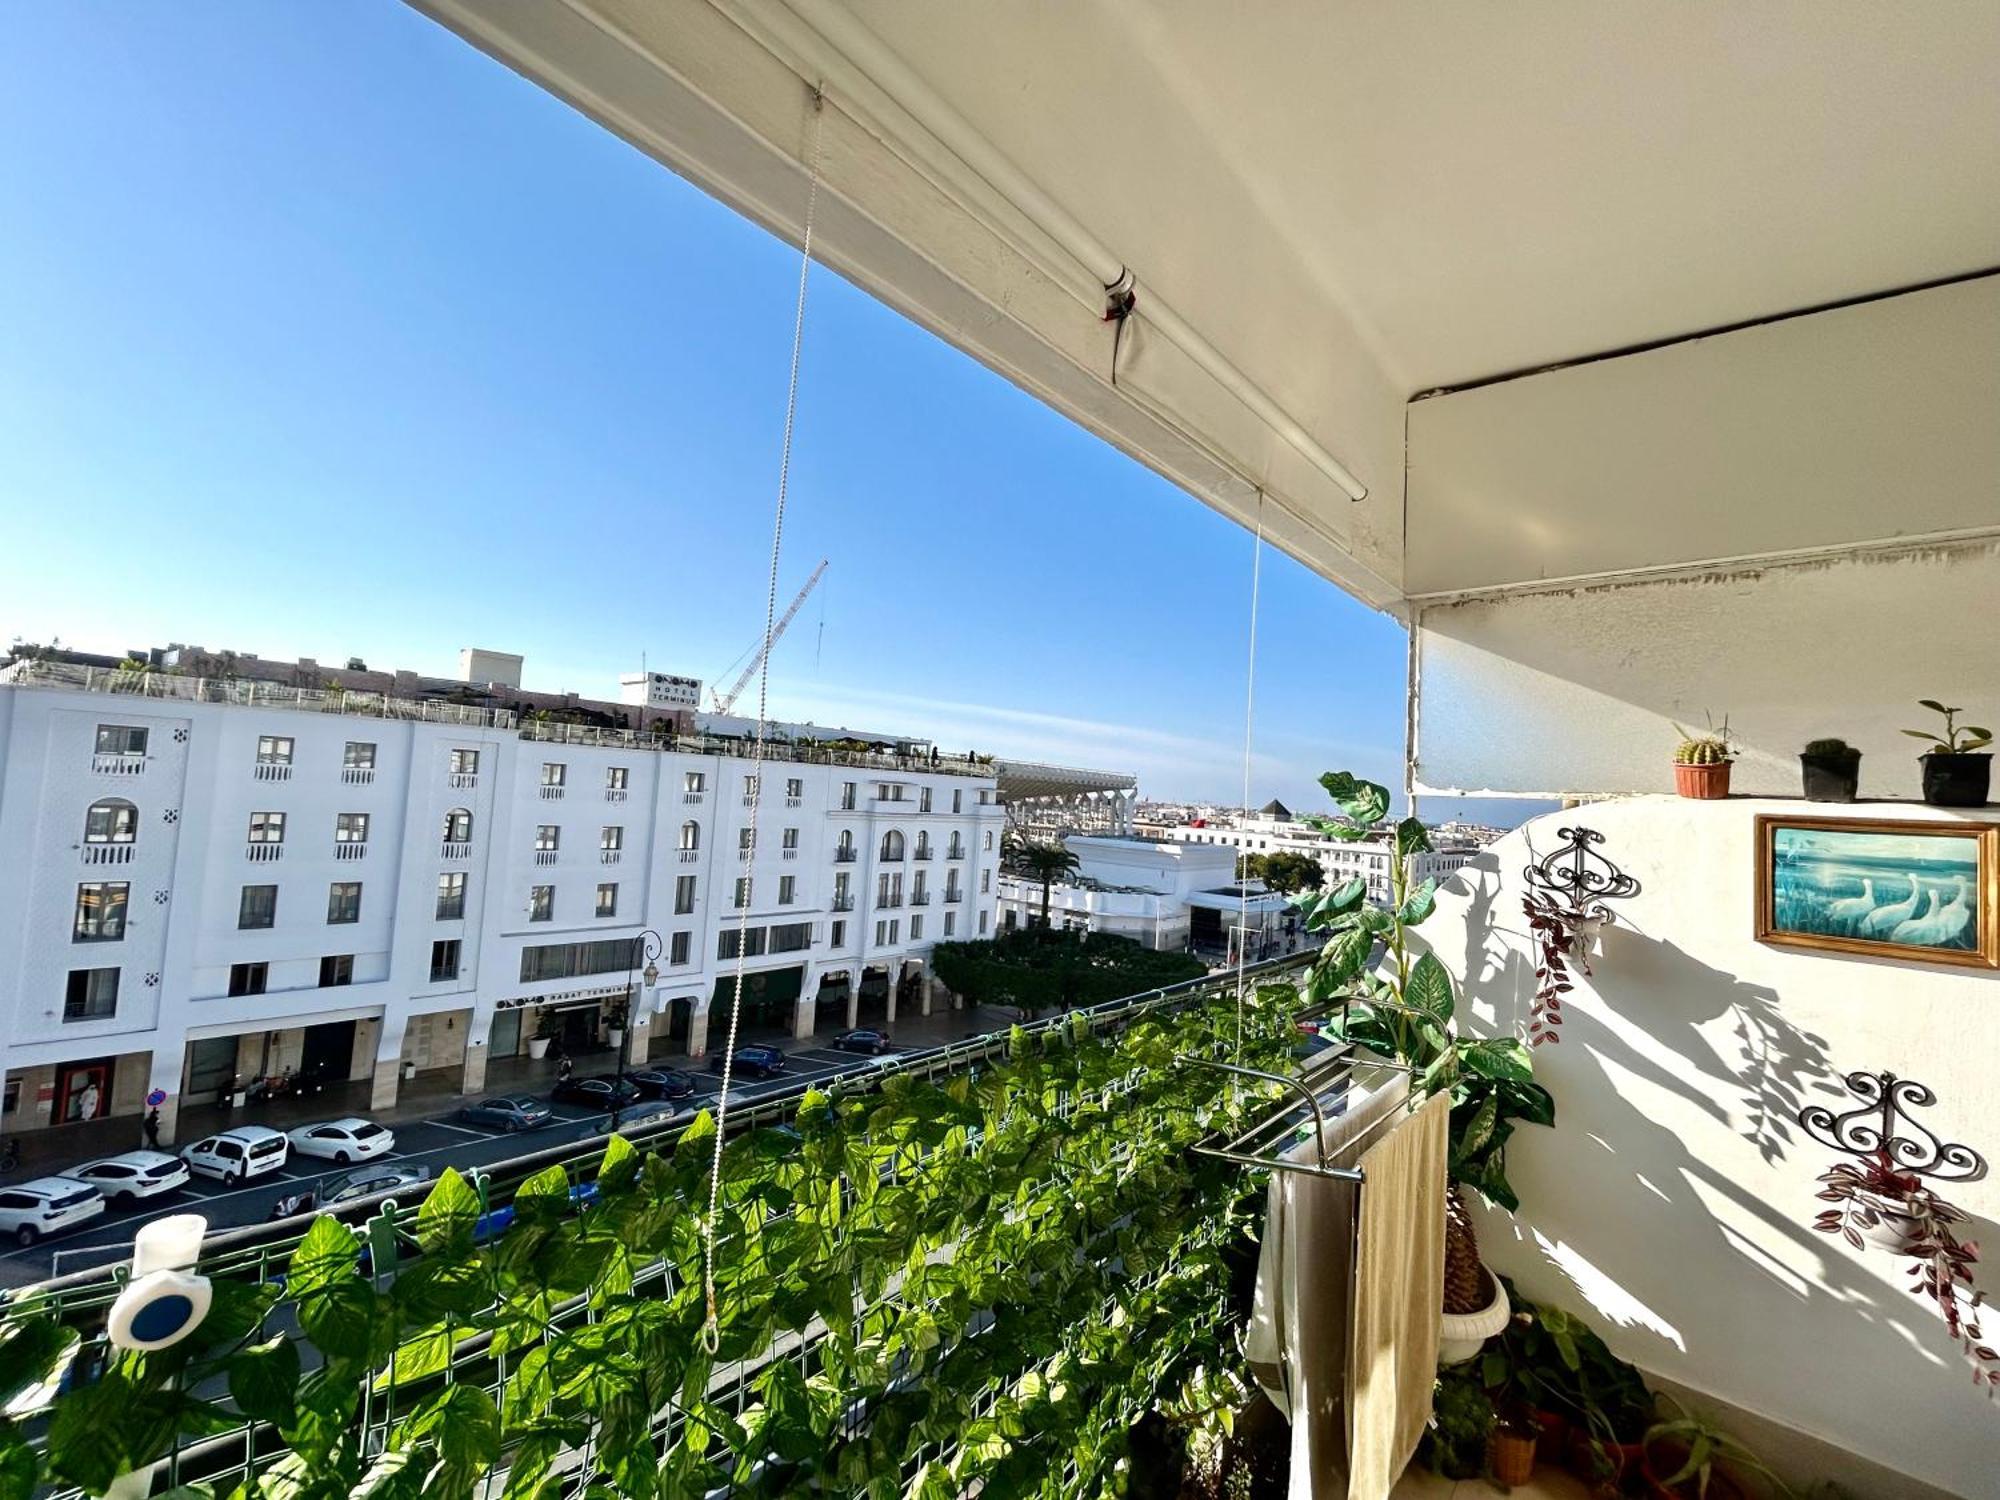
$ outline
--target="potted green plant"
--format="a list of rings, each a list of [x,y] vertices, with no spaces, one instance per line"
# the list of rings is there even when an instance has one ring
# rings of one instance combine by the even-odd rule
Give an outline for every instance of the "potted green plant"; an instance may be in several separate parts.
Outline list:
[[[1496,1421],[1494,1408],[1475,1370],[1465,1365],[1442,1371],[1434,1388],[1432,1413],[1423,1440],[1423,1457],[1434,1473],[1452,1479],[1481,1478],[1486,1472],[1488,1443]]]
[[[1778,1495],[1790,1496],[1790,1488],[1753,1453],[1707,1417],[1689,1411],[1669,1397],[1663,1397],[1680,1415],[1657,1422],[1647,1430],[1641,1445],[1641,1470],[1649,1494],[1661,1500],[1743,1500],[1744,1490],[1719,1463],[1725,1463],[1736,1470],[1758,1473]]]
[[[544,1010],[540,1013],[536,1029],[529,1042],[529,1057],[538,1060],[545,1058],[553,1042],[561,1033],[562,1027],[560,1018],[556,1012]]]
[[[1719,800],[1728,796],[1731,771],[1735,753],[1726,716],[1719,729],[1711,722],[1708,732],[1696,736],[1675,725],[1682,738],[1673,756],[1676,791],[1680,797],[1698,800]]]
[[[1850,803],[1856,800],[1861,752],[1837,738],[1815,739],[1806,745],[1800,755],[1804,796],[1808,801]]]
[[[622,1003],[609,1008],[605,1016],[606,1038],[613,1048],[623,1046],[628,1017]]]
[[[1977,807],[1985,805],[1989,795],[1992,754],[1983,748],[1993,743],[1992,730],[1977,726],[1957,727],[1956,716],[1964,710],[1944,705],[1935,699],[1923,699],[1919,705],[1943,716],[1946,730],[1942,736],[1926,729],[1905,729],[1904,734],[1930,742],[1934,747],[1920,756],[1924,801],[1932,805],[1951,807]]]

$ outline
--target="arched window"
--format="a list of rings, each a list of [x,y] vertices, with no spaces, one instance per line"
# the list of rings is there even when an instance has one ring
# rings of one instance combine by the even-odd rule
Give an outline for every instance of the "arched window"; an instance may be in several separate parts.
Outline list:
[[[899,831],[891,830],[884,834],[881,845],[881,858],[885,861],[902,861],[905,856],[905,839]]]
[[[472,834],[473,820],[470,810],[462,808],[451,809],[445,816],[443,835],[444,843],[469,843]]]
[[[948,853],[948,857],[954,859],[962,857],[963,849],[961,836],[955,831],[951,837]]]
[[[931,853],[929,840],[927,831],[920,831],[917,836],[915,854],[917,859],[928,859]]]
[[[984,839],[983,846],[985,850],[989,851],[993,849],[994,845],[994,835],[993,830],[989,829],[984,832]]]
[[[840,857],[844,858],[851,857],[853,850],[853,838],[851,830],[842,830],[838,836],[837,847]]]
[[[698,849],[700,844],[700,825],[693,821],[687,821],[681,826],[679,844],[680,850],[693,851]]]
[[[87,810],[86,819],[85,842],[91,844],[129,844],[136,840],[138,813],[136,806],[127,800],[114,798],[97,801]]]

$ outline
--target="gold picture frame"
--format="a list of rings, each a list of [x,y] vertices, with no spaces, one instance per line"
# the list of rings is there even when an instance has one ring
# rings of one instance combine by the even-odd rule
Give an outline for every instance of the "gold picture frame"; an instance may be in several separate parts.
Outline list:
[[[1755,819],[1756,937],[1760,943],[1916,963],[2000,969],[2000,824],[1916,821],[1761,814]]]

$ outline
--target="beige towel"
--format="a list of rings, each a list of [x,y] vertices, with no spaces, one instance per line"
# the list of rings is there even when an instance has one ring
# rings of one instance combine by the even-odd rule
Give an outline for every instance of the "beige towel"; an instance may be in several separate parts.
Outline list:
[[[1291,1497],[1337,1496],[1345,1487],[1350,1281],[1358,1192],[1355,1184],[1294,1173],[1274,1172],[1268,1191],[1268,1206],[1252,1313],[1245,1339],[1245,1354],[1262,1389],[1291,1422]],[[1355,1166],[1351,1141],[1407,1102],[1408,1079],[1402,1072],[1357,1066],[1344,1113],[1326,1122],[1325,1141],[1329,1164]],[[1286,1153],[1293,1160],[1318,1160],[1310,1138]]]
[[[1449,1099],[1440,1094],[1377,1139],[1359,1160],[1366,1178],[1355,1242],[1354,1301],[1348,1357],[1347,1446],[1349,1500],[1385,1500],[1415,1451],[1431,1410],[1441,1317]]]

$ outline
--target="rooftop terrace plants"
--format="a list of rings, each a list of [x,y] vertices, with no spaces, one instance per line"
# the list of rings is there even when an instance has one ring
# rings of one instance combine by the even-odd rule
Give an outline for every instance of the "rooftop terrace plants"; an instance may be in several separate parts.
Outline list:
[[[1947,706],[1935,699],[1922,699],[1919,706],[1943,716],[1945,732],[1941,735],[1929,729],[1905,729],[1903,734],[1928,742],[1932,747],[1921,755],[1924,800],[1932,805],[1959,807],[1984,806],[1989,796],[1992,755],[1986,748],[1993,742],[1992,730],[1978,726],[1958,726],[1956,721],[1963,708]]]
[[[1335,1035],[1410,1067],[1415,1102],[1446,1092],[1451,1102],[1445,1311],[1469,1315],[1504,1303],[1497,1283],[1479,1262],[1476,1238],[1460,1189],[1469,1186],[1500,1207],[1515,1210],[1520,1203],[1506,1172],[1506,1148],[1517,1122],[1554,1125],[1555,1101],[1535,1080],[1527,1047],[1516,1037],[1469,1039],[1458,1028],[1452,978],[1434,952],[1414,950],[1410,934],[1436,910],[1436,880],[1411,883],[1410,859],[1431,846],[1424,824],[1412,816],[1396,824],[1390,843],[1391,903],[1384,909],[1368,904],[1365,881],[1357,879],[1294,899],[1306,928],[1326,941],[1304,984],[1304,997],[1313,1007],[1339,1006],[1331,1022]],[[1309,818],[1313,826],[1342,841],[1362,840],[1389,814],[1388,790],[1345,772],[1328,772],[1319,780],[1343,815],[1341,819]]]

